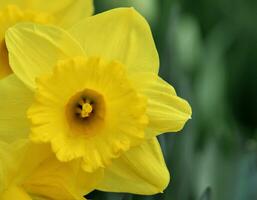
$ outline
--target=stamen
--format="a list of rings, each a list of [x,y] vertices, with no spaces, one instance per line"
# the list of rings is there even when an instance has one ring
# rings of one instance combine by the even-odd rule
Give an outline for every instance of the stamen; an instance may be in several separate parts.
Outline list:
[[[87,102],[86,102],[82,104],[81,113],[80,111],[80,116],[83,118],[89,117],[93,110],[93,108],[91,104]]]
[[[89,89],[85,89],[82,91],[78,92],[73,96],[72,96],[67,104],[66,109],[67,118],[70,126],[75,130],[75,129],[85,135],[85,134],[89,133],[91,129],[97,129],[101,127],[104,125],[105,111],[105,103],[103,97],[94,91]]]

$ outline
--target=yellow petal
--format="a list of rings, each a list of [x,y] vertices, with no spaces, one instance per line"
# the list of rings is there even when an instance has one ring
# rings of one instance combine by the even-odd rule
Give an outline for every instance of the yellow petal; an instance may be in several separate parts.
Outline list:
[[[1,165],[0,170],[0,174],[4,175],[4,184],[3,188],[5,188],[11,184],[22,184],[23,180],[27,178],[29,174],[34,171],[37,166],[41,164],[41,162],[49,157],[49,155],[53,155],[49,146],[48,145],[36,144],[38,145],[33,144],[27,139],[19,139],[14,142],[8,143],[0,141],[0,161]]]
[[[117,8],[92,17],[87,18],[74,26],[70,31],[70,32],[83,46],[88,55],[101,56],[105,58],[118,60],[127,66],[129,70],[148,71],[158,73],[159,63],[158,55],[149,26],[145,19],[136,11],[132,8]]]
[[[81,165],[79,161],[77,161],[66,163],[59,162],[51,150],[50,145],[38,144],[34,144],[26,140],[20,140],[11,144],[7,144],[0,141],[0,182],[1,180],[0,189],[0,198],[1,194],[9,200],[7,197],[11,198],[16,189],[18,193],[15,195],[29,194],[33,194],[33,199],[40,196],[51,199],[70,199],[72,200],[83,199],[83,196],[93,190],[98,182],[102,177],[102,171],[98,171],[90,174],[86,173],[81,169]],[[17,196],[17,199],[22,199],[23,196]]]
[[[27,176],[27,172],[32,170],[35,163],[39,164],[45,154],[42,152],[32,150],[27,157],[26,162],[24,159],[25,153],[29,151],[27,151],[27,147],[29,143],[28,140],[17,140],[12,143],[7,143],[0,140],[0,164],[1,162],[0,169],[0,199],[7,199],[5,200],[14,199],[30,199],[26,192],[20,184],[23,178]]]
[[[84,55],[84,53],[79,44],[74,41],[68,33],[61,29],[53,26],[48,26],[40,25],[29,23],[21,23],[9,29],[6,34],[6,43],[9,53],[9,62],[12,69],[15,74],[26,84],[33,89],[35,86],[35,78],[39,76],[52,70],[53,66],[57,63],[58,60],[75,56]]]
[[[99,184],[98,189],[105,191],[118,192],[125,192],[139,194],[149,195],[158,193],[162,192],[167,186],[169,182],[170,178],[161,150],[160,146],[156,138],[144,143],[140,146],[132,149],[116,160],[106,169],[103,181]]]
[[[29,143],[25,144],[19,149],[24,154],[19,156],[20,160],[17,164],[19,168],[14,177],[16,177],[16,183],[19,183],[22,188],[28,193],[32,194],[36,196],[42,196],[51,199],[69,199],[73,200],[82,199],[83,196],[88,193],[94,189],[96,185],[102,177],[102,172],[103,171],[99,170],[94,173],[86,173],[82,170],[80,161],[76,161],[65,163],[59,162],[51,150],[50,145],[39,144]]]
[[[22,3],[22,1],[23,1],[23,5],[24,4],[24,0],[7,0],[1,0],[0,3],[0,8],[2,8],[10,4],[12,4],[21,5]]]
[[[27,120],[26,113],[33,100],[33,94],[15,75],[11,75],[0,81],[0,100],[1,98],[0,107],[0,138],[1,140],[9,142],[17,139],[26,137],[29,133],[29,121]]]
[[[8,190],[3,191],[2,195],[0,192],[0,199],[3,200],[32,200],[32,198],[21,188],[16,186],[12,186],[7,189]]]
[[[57,24],[65,28],[70,27],[76,23],[78,21],[84,18],[92,15],[94,10],[93,1],[94,0],[63,0],[59,1],[49,0],[27,0],[27,4],[26,5],[29,9],[47,13],[49,13],[54,17]]]
[[[0,164],[1,162],[0,169],[0,198],[3,191],[4,191],[9,183],[8,176],[7,172],[9,168],[13,163],[14,159],[10,156],[10,149],[7,143],[3,142],[0,139]]]
[[[139,92],[143,94],[148,98],[147,113],[149,120],[149,126],[148,137],[152,137],[158,134],[165,132],[176,132],[182,129],[185,124],[187,120],[191,118],[192,111],[190,106],[187,101],[177,96],[175,91],[173,87],[162,79],[157,75],[153,73],[135,73],[130,77],[135,86]]]
[[[27,192],[52,199],[83,199],[83,196],[87,194],[93,190],[96,186],[96,185],[102,177],[102,171],[98,171],[93,173],[85,173],[82,169],[80,163],[77,162],[65,163],[60,162],[53,156],[41,163],[27,178],[28,179],[23,182],[23,186]]]
[[[32,10],[36,12],[40,12],[47,13],[54,17],[56,24],[65,28],[70,27],[79,20],[92,15],[94,11],[94,9],[93,0],[64,0],[60,1],[46,0],[1,0],[0,3],[0,8],[2,8],[8,5],[16,5],[23,9]]]

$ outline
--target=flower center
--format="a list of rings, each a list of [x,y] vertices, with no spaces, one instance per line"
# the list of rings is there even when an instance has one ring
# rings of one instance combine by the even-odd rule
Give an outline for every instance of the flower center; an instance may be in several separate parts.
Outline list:
[[[8,58],[8,54],[5,42],[5,33],[9,27],[10,27],[20,22],[33,22],[41,24],[52,24],[54,20],[52,16],[45,13],[36,12],[31,10],[23,10],[18,7],[19,6],[13,5],[9,5],[4,8],[0,10],[0,79],[6,76],[12,72],[11,67],[10,69]]]
[[[80,134],[87,135],[102,126],[104,122],[105,112],[105,103],[103,97],[95,91],[90,89],[84,89],[84,90],[77,93],[73,96],[70,99],[66,107],[66,115],[68,122],[70,126],[75,132]]]

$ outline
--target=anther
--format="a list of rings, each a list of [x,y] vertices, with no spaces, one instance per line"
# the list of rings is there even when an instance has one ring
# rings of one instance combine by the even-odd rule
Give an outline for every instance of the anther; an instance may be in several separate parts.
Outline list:
[[[82,107],[80,112],[80,116],[83,118],[89,117],[93,110],[93,108],[91,104],[87,102],[86,102],[81,105]]]

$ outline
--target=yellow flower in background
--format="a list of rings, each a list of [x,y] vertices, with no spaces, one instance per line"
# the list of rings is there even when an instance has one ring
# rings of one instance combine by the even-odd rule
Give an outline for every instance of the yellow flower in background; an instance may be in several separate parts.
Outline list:
[[[6,76],[12,72],[11,68],[9,66],[8,58],[8,54],[5,43],[5,33],[8,28],[20,22],[33,22],[41,24],[54,24],[66,28],[70,27],[79,20],[85,17],[92,15],[93,11],[93,4],[92,0],[57,0],[59,1],[51,0],[1,0],[0,3],[0,79]]]
[[[90,174],[83,172],[78,162],[64,163],[59,162],[51,151],[49,145],[43,145],[33,144],[27,140],[17,140],[13,143],[9,144],[0,141],[0,200],[45,200],[49,199],[56,200],[82,200],[84,195],[93,190],[100,177],[101,173],[96,174],[92,173]]]
[[[169,174],[156,136],[164,132],[175,132],[181,130],[186,122],[191,116],[191,109],[188,103],[177,96],[175,90],[167,83],[158,76],[159,64],[158,56],[149,26],[143,17],[131,8],[119,8],[83,20],[67,31],[54,26],[37,25],[30,23],[19,24],[7,31],[6,42],[9,53],[10,62],[14,75],[7,77],[0,82],[0,97],[4,102],[0,104],[0,136],[6,141],[10,140],[16,134],[23,134],[24,138],[31,131],[30,138],[35,142],[50,143],[58,159],[65,162],[79,160],[84,171],[92,173],[104,168],[104,178],[96,188],[104,191],[127,192],[141,194],[152,194],[162,192],[169,182]]]

